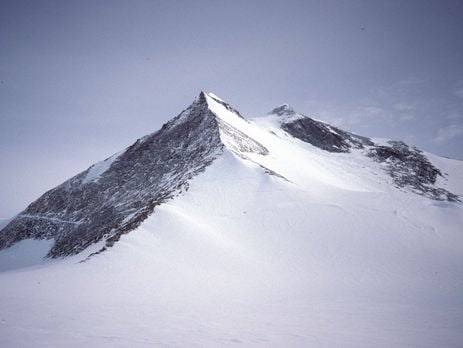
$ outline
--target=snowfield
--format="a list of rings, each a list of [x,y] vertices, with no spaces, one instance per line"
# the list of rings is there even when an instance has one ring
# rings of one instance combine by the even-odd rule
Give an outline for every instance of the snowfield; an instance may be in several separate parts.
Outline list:
[[[101,246],[93,246],[81,254],[63,259],[40,261],[50,248],[51,241],[24,241],[0,252],[0,339],[0,347],[187,347],[463,347],[463,205],[457,202],[437,201],[394,187],[382,167],[355,149],[350,153],[329,153],[291,137],[279,128],[278,119],[272,116],[246,121],[224,107],[214,95],[207,95],[208,105],[218,118],[268,150],[268,155],[243,151],[233,142],[237,140],[225,126],[220,135],[225,147],[222,155],[189,182],[189,190],[160,205],[136,230],[124,235],[111,249],[86,258]],[[463,162],[426,154],[430,161],[447,174],[441,179],[441,185],[457,194],[463,194]],[[94,172],[99,175],[108,163],[103,162]]]

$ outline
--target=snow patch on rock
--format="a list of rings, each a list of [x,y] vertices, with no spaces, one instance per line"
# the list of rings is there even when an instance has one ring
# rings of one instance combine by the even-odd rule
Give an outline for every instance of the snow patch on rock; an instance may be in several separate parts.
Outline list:
[[[91,166],[88,170],[86,176],[82,179],[82,184],[85,184],[91,181],[97,181],[103,173],[105,173],[110,167],[115,160],[120,156],[122,152],[119,152],[104,160]]]

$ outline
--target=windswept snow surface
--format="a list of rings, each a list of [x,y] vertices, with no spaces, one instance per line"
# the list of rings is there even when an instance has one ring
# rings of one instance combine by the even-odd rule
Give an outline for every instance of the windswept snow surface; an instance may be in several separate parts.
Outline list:
[[[5,270],[20,269],[26,267],[39,265],[47,262],[44,257],[53,245],[54,240],[39,240],[27,239],[17,243],[8,249],[0,250],[0,272],[7,271]]]
[[[269,154],[263,154],[252,152],[238,154],[264,167],[269,169],[301,187],[309,190],[315,186],[333,186],[341,189],[359,191],[372,190],[373,186],[369,185],[365,180],[360,181],[355,169],[362,168],[362,161],[368,161],[358,154],[357,158],[342,156],[327,156],[325,151],[313,147],[288,136],[279,126],[272,116],[264,120],[256,119],[260,124],[253,123],[237,116],[232,112],[228,110],[221,104],[217,103],[207,95],[208,107],[220,120],[233,127],[268,149]],[[230,145],[233,141],[228,138],[227,134],[220,133],[224,144],[233,149]]]
[[[249,122],[235,115],[223,105],[207,97],[210,108],[221,121],[220,136],[226,147],[222,155],[189,182],[189,190],[162,204],[134,231],[121,237],[113,247],[82,262],[82,254],[38,267],[0,272],[0,347],[215,347],[240,345],[246,347],[463,347],[463,204],[437,201],[392,187],[381,167],[356,150],[348,154],[328,153],[287,135],[270,116]],[[429,159],[450,174],[441,179],[456,193],[462,193],[462,163],[434,156]],[[269,151],[246,151],[259,145]],[[249,137],[254,143],[245,143]]]
[[[55,262],[46,267],[0,273],[0,347],[86,346],[91,347],[150,347],[154,346],[183,347],[211,347],[233,345],[272,347],[461,347],[463,332],[462,208],[460,204],[435,202],[420,196],[398,192],[392,193],[339,190],[335,187],[313,187],[310,191],[274,176],[269,176],[257,165],[226,152],[201,175],[193,179],[189,192],[162,206],[134,232],[123,236],[114,247],[79,264],[76,258]]]

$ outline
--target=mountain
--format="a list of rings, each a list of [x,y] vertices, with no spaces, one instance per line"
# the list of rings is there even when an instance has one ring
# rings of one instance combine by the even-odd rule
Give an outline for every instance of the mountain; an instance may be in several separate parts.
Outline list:
[[[295,112],[288,104],[281,105],[264,116],[247,121],[237,110],[213,94],[201,93],[193,104],[154,133],[137,140],[132,146],[93,166],[40,197],[0,230],[0,347],[19,346],[175,346],[210,347],[228,345],[287,347],[352,347],[459,346],[463,340],[462,330],[463,250],[462,162],[432,155],[398,141],[365,138]]]
[[[188,188],[188,181],[206,169],[226,149],[243,158],[259,164],[270,174],[282,175],[264,165],[265,159],[252,159],[249,155],[269,156],[269,150],[253,138],[253,132],[259,131],[249,123],[231,106],[215,96],[201,93],[195,102],[156,132],[139,139],[127,149],[93,166],[46,193],[20,213],[0,234],[0,249],[4,249],[23,239],[54,239],[54,245],[48,253],[48,257],[61,257],[76,254],[93,244],[104,239],[109,247],[124,234],[135,229],[154,211],[155,207],[168,201]],[[399,141],[390,141],[382,145],[377,145],[370,139],[347,132],[297,113],[287,105],[282,105],[270,113],[278,117],[279,128],[291,136],[325,151],[335,153],[348,153],[353,150],[363,150],[365,155],[384,165],[397,187],[413,190],[437,200],[460,201],[457,195],[435,185],[437,176],[442,176],[441,171],[430,163],[420,150],[410,147]]]
[[[439,200],[460,201],[459,196],[435,185],[438,176],[443,177],[441,171],[430,163],[422,151],[414,147],[410,148],[405,142],[389,140],[384,144],[375,144],[371,139],[353,134],[297,113],[286,104],[273,110],[272,113],[283,117],[280,123],[282,129],[296,138],[329,152],[348,152],[352,149],[367,149],[365,154],[376,161],[385,165],[387,171],[394,180],[395,185],[400,188],[410,188],[433,199]]]

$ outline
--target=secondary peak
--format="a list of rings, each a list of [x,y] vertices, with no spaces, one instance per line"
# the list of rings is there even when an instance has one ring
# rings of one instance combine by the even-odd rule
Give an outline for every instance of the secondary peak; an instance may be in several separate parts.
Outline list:
[[[281,116],[291,116],[295,114],[296,114],[296,112],[290,105],[285,103],[273,109],[270,113],[271,114],[275,114]]]

